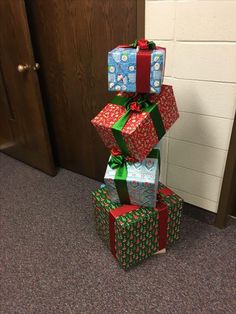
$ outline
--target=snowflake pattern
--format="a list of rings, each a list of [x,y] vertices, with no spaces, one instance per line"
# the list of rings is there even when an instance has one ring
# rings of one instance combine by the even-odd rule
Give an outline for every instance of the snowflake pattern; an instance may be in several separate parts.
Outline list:
[[[130,48],[119,48],[114,49],[108,53],[108,91],[121,91],[136,92],[136,62],[138,50]],[[164,76],[165,58],[165,49],[159,47],[158,49],[154,50],[151,55],[150,66],[150,93],[160,93],[163,80]]]

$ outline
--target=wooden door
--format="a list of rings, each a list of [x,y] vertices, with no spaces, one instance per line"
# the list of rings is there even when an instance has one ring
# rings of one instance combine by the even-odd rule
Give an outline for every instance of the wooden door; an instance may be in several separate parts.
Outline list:
[[[55,175],[55,170],[45,118],[37,74],[33,67],[35,63],[28,26],[24,0],[11,1],[13,0],[0,1],[0,103],[0,110],[1,116],[0,121],[1,125],[0,130],[0,149],[12,156],[51,175]],[[29,65],[33,68],[24,68],[25,65]]]
[[[41,76],[53,129],[55,144],[59,161],[61,166],[92,178],[102,180],[107,162],[108,152],[89,122],[115,94],[107,92],[107,52],[119,44],[132,42],[137,36],[137,5],[144,9],[144,0],[66,0],[45,1],[41,0],[33,1],[26,1],[29,14],[31,18],[30,23],[36,49],[42,67]],[[144,25],[144,14],[142,10],[138,16],[143,18],[139,23]]]

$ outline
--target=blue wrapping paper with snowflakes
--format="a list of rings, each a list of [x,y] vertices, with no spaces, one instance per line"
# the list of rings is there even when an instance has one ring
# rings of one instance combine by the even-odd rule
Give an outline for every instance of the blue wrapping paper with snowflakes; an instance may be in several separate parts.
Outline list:
[[[108,91],[121,91],[143,93],[155,93],[159,94],[161,90],[161,86],[163,82],[165,62],[165,48],[159,47],[155,47],[155,43],[154,45],[155,49],[151,50],[140,49],[138,45],[136,49],[125,46],[119,46],[108,53]]]
[[[157,144],[148,156],[147,158],[140,162],[127,162],[126,167],[126,178],[117,181],[117,169],[113,169],[109,164],[113,155],[110,156],[105,175],[104,180],[108,190],[108,192],[112,202],[118,202],[122,204],[127,204],[140,205],[148,207],[156,207],[156,202],[159,176],[160,164],[160,144]],[[123,194],[128,194],[128,201],[127,196]]]

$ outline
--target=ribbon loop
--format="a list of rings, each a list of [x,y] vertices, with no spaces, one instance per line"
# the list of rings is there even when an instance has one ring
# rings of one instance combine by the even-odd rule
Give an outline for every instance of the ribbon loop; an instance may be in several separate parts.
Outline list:
[[[117,169],[124,166],[125,161],[125,157],[122,155],[114,156],[112,155],[108,163],[109,166],[113,169]]]
[[[137,112],[140,112],[149,107],[153,105],[148,99],[147,94],[141,94],[139,95],[135,95],[134,97],[130,97],[126,104],[126,109],[129,110]]]
[[[118,195],[120,201],[126,204],[130,204],[130,200],[129,195],[128,188],[126,180],[127,176],[127,165],[126,156],[122,155],[120,151],[114,148],[111,152],[111,156],[108,162],[108,164],[112,169],[116,169],[116,171],[114,181]]]
[[[141,107],[139,103],[138,105],[138,102],[133,102],[129,104],[130,109],[131,111],[140,112],[141,111]]]
[[[149,41],[145,39],[137,39],[139,40],[135,40],[132,44],[128,45],[133,48],[135,48],[139,47],[140,50],[152,50],[156,49],[156,45],[153,41]]]

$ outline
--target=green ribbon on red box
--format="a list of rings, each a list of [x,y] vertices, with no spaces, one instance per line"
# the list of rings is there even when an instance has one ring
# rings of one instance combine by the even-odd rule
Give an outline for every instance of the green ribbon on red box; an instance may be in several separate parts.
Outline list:
[[[109,212],[109,224],[110,244],[110,248],[111,252],[115,258],[117,258],[116,254],[115,243],[115,221],[119,216],[124,215],[138,209],[141,206],[135,205],[124,205],[114,209]],[[163,203],[159,201],[157,204],[156,208],[154,210],[158,212],[159,221],[158,240],[159,246],[159,250],[166,248],[167,240],[167,230],[168,214],[168,210],[167,206]]]
[[[126,182],[128,172],[127,169],[127,163],[133,163],[137,162],[134,158],[127,156],[122,155],[120,151],[113,149],[111,152],[111,156],[109,161],[108,164],[112,169],[116,169],[116,171],[114,181],[119,198],[120,202],[123,204],[128,204],[132,203],[130,201],[127,184],[127,180]],[[160,150],[158,149],[153,149],[146,158],[157,158],[158,160],[159,171],[160,173]]]
[[[151,118],[157,134],[158,138],[159,139],[163,137],[166,131],[165,130],[161,115],[157,104],[150,102],[148,98],[148,94],[144,94],[136,95],[133,97],[127,97],[117,94],[110,103],[112,103],[126,108],[126,112],[123,115],[112,127],[112,132],[115,139],[121,151],[124,156],[129,156],[129,152],[125,141],[123,137],[121,132],[128,120],[130,116],[133,112],[148,112]]]

